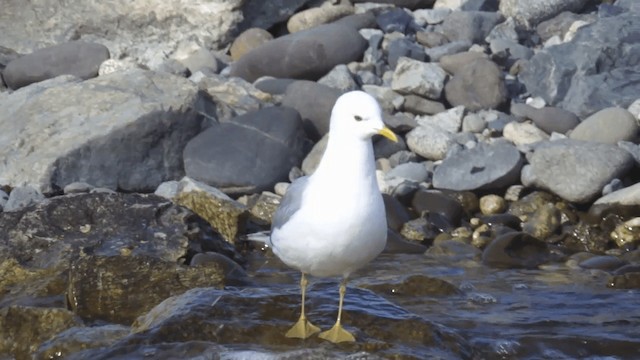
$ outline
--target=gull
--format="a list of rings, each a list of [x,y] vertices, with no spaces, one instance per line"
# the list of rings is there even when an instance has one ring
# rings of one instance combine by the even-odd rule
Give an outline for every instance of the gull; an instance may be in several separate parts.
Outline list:
[[[339,302],[337,320],[332,328],[319,334],[320,338],[336,343],[355,341],[355,337],[341,325],[342,308],[348,279],[351,274],[371,261],[382,252],[386,244],[387,226],[384,204],[376,181],[374,152],[371,140],[372,136],[379,134],[395,142],[398,138],[383,124],[380,106],[374,98],[362,91],[351,91],[340,96],[332,109],[327,147],[315,172],[311,175],[296,179],[289,187],[274,215],[269,243],[275,254],[287,265],[301,271],[301,314],[299,319],[284,336],[305,339],[321,331],[305,317],[305,294],[308,283],[307,275],[318,277],[342,277],[339,289]]]

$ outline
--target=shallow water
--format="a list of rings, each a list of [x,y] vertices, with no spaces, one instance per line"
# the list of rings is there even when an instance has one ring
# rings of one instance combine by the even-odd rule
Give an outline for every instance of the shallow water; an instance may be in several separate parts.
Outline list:
[[[456,332],[466,339],[473,349],[473,359],[627,359],[640,358],[640,291],[611,289],[606,287],[607,273],[581,269],[573,269],[561,264],[548,266],[535,270],[509,269],[493,269],[482,265],[474,260],[455,260],[445,257],[429,257],[424,255],[384,254],[352,278],[350,288],[365,284],[393,283],[411,275],[423,275],[448,281],[461,290],[461,295],[439,296],[381,294],[392,303],[422,317]],[[295,271],[284,268],[273,259],[254,272],[258,282],[265,282],[277,287],[286,287],[297,291],[298,277]],[[348,290],[345,302],[345,311],[361,308],[371,308],[365,297]],[[316,279],[307,297],[313,297],[314,293],[333,285],[336,292],[336,304],[329,304],[337,308],[337,279]]]

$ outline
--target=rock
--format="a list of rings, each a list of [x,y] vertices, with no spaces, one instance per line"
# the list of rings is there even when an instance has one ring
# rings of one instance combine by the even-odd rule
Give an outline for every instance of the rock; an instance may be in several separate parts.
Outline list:
[[[526,145],[544,141],[549,139],[549,135],[537,127],[533,124],[525,122],[524,123],[510,122],[504,127],[503,134],[504,138],[511,141],[517,146]]]
[[[497,195],[486,195],[481,197],[479,201],[480,209],[482,214],[489,215],[498,214],[503,213],[506,209],[506,204],[505,199]]]
[[[476,133],[480,133],[487,127],[487,122],[480,115],[473,113],[465,115],[462,121],[462,131],[465,132]]]
[[[208,104],[208,105],[215,108],[215,112],[206,110],[208,116],[214,116],[220,122],[225,122],[237,116],[256,111],[266,106],[268,103],[273,101],[273,97],[269,94],[259,90],[251,84],[239,78],[228,78],[221,75],[212,74],[198,81],[198,86],[201,91],[207,94],[209,98],[216,105]]]
[[[288,86],[295,82],[299,80],[291,79],[282,79],[265,76],[258,79],[253,84],[258,90],[274,95],[283,95],[286,91]]]
[[[495,63],[486,59],[477,59],[463,68],[451,78],[445,87],[445,95],[448,101],[454,106],[462,105],[468,110],[473,111],[484,109],[496,108],[505,102],[507,98],[507,90],[500,70]]]
[[[75,326],[65,330],[57,334],[52,338],[46,341],[39,346],[35,355],[36,358],[54,358],[60,354],[69,355],[87,349],[106,347],[129,334],[130,330],[129,326],[115,325],[110,325],[93,326],[89,327],[79,326]]]
[[[63,75],[73,75],[82,79],[96,78],[101,63],[109,58],[109,51],[104,45],[77,41],[73,41],[41,49],[11,61],[3,71],[3,78],[8,87],[15,90],[30,84]]]
[[[280,203],[281,197],[269,192],[264,192],[259,194],[255,194],[248,197],[247,206],[254,222],[260,225],[271,226],[273,215],[276,211]]]
[[[631,272],[626,274],[618,275],[614,275],[608,279],[607,286],[611,288],[622,289],[640,289],[640,272]]]
[[[320,138],[329,131],[330,118],[332,109],[337,99],[343,93],[339,90],[310,81],[295,81],[288,86],[282,101],[282,105],[297,110],[302,118],[305,130],[311,139],[315,140]]]
[[[459,131],[462,123],[462,119],[464,114],[464,108],[459,106],[459,107],[452,108],[434,115],[432,116],[425,115],[416,117],[416,120],[419,126],[427,125],[434,126],[438,127],[450,133],[455,134]]]
[[[600,19],[595,23],[578,31],[572,41],[543,49],[531,58],[522,68],[519,77],[533,96],[540,96],[549,104],[570,111],[583,118],[599,110],[613,106],[626,107],[638,98],[640,91],[640,75],[636,68],[637,62],[632,58],[640,49],[640,41],[634,36],[640,29],[639,8],[636,12],[626,12],[617,16]]]
[[[425,165],[419,163],[413,162],[409,162],[398,165],[385,174],[388,183],[395,181],[407,181],[415,183],[416,185],[429,179],[429,173]]]
[[[487,145],[477,146],[472,149],[461,151],[445,159],[435,170],[432,184],[435,188],[455,190],[457,191],[487,189],[499,189],[510,185],[516,182],[519,176],[523,161],[518,151],[514,146],[505,144]]]
[[[587,15],[579,14],[569,11],[564,11],[547,20],[540,22],[536,27],[536,32],[540,37],[543,42],[545,42],[555,36],[560,38],[564,38],[572,24],[577,21],[585,19]]]
[[[446,73],[436,64],[419,61],[404,57],[401,57],[394,72],[391,87],[393,90],[403,94],[412,94],[433,99],[439,99],[444,86],[444,82],[446,78]]]
[[[423,62],[427,60],[427,56],[423,47],[406,38],[398,38],[390,41],[387,47],[387,62],[393,70],[397,67],[398,60],[402,57],[410,58],[419,61]]]
[[[640,120],[640,97],[639,99],[634,101],[628,108],[627,110],[637,119]]]
[[[324,75],[337,65],[359,60],[366,49],[367,43],[359,34],[355,28],[346,25],[336,24],[326,24],[292,34],[286,35],[263,44],[247,53],[231,65],[229,76],[236,76],[252,82],[262,76],[272,76],[280,78],[290,78],[316,80]]]
[[[471,47],[472,43],[468,41],[452,41],[445,44],[424,50],[431,62],[435,62],[439,61],[443,56],[450,55],[466,51]]]
[[[449,149],[455,145],[456,143],[452,134],[436,126],[425,124],[426,125],[419,126],[409,132],[406,136],[407,144],[410,150],[429,160],[440,160],[444,159]]]
[[[360,89],[352,74],[346,65],[337,65],[327,74],[318,80],[318,84],[325,85],[339,90],[342,92],[354,91]]]
[[[406,111],[416,115],[432,115],[440,113],[445,111],[445,106],[440,102],[435,101],[431,100],[415,95],[409,94],[404,97],[404,101],[403,108]]]
[[[435,1],[436,0],[372,0],[354,0],[353,3],[365,3],[369,2],[383,4],[391,4],[397,7],[406,8],[411,10],[418,9],[431,8]]]
[[[3,335],[0,339],[0,353],[4,355],[11,354],[14,358],[25,359],[30,358],[33,353],[41,343],[47,340],[58,333],[74,326],[78,326],[82,324],[80,319],[68,310],[59,308],[33,307],[16,305],[14,306],[4,307],[0,309],[0,326],[3,330]]]
[[[333,5],[329,2],[325,2],[322,6],[310,8],[299,12],[290,17],[287,23],[287,28],[291,34],[293,33],[312,28],[319,25],[329,23],[346,16],[354,13],[354,8],[349,4],[344,4]]]
[[[446,17],[453,11],[449,8],[434,8],[432,9],[418,9],[413,11],[413,17],[415,22],[420,26],[424,27],[427,25],[436,25],[442,23]]]
[[[419,190],[414,195],[411,202],[413,209],[418,213],[426,212],[430,214],[436,214],[453,226],[459,226],[464,210],[461,204],[457,201],[448,196],[442,192],[437,190]]]
[[[135,256],[148,256],[172,263],[176,263],[186,257],[189,247],[207,249],[221,252],[234,258],[233,252],[229,252],[229,246],[200,219],[190,211],[154,195],[127,194],[121,193],[93,193],[60,196],[54,197],[32,208],[0,213],[0,226],[7,231],[0,235],[0,254],[7,258],[14,258],[22,264],[35,268],[66,270],[72,260],[78,257],[81,252],[104,256],[114,256],[124,254]]]
[[[15,211],[36,204],[45,200],[45,197],[39,190],[29,186],[15,187],[10,193],[6,202],[3,206],[3,211]]]
[[[227,242],[234,243],[238,234],[244,230],[247,217],[247,207],[235,201],[219,190],[215,188],[189,178],[185,176],[178,184],[177,193],[172,200],[176,203],[193,211],[207,221],[212,227],[218,231]]]
[[[405,34],[411,30],[415,31],[415,24],[413,24],[413,17],[407,12],[400,8],[396,8],[383,12],[376,17],[376,21],[378,26],[383,32],[388,33],[398,32],[404,34]]]
[[[498,55],[504,54],[511,61],[510,64],[520,59],[530,59],[534,54],[533,50],[514,41],[502,39],[493,39],[490,43],[491,54]]]
[[[512,17],[508,17],[505,21],[501,23],[496,25],[484,40],[489,43],[494,40],[504,40],[509,41],[515,43],[519,43],[520,36],[518,34],[515,21]]]
[[[233,42],[230,48],[230,53],[231,57],[235,62],[245,54],[257,47],[273,39],[273,36],[266,30],[259,28],[249,28],[241,33]]]
[[[440,59],[440,65],[443,69],[449,73],[454,75],[467,65],[471,63],[477,59],[482,58],[486,59],[488,58],[486,54],[480,52],[470,51],[466,51],[455,54],[442,56]]]
[[[579,263],[579,266],[586,269],[596,269],[606,271],[613,271],[627,264],[622,260],[617,257],[608,255],[602,255],[600,256],[594,256]]]
[[[184,149],[184,165],[187,176],[220,189],[226,193],[235,194],[251,193],[271,189],[276,182],[284,180],[292,167],[300,164],[306,152],[306,141],[300,116],[295,110],[284,107],[269,107],[234,118],[231,121],[212,126],[191,140]]]
[[[522,226],[522,230],[540,240],[544,240],[555,234],[560,227],[561,223],[561,212],[552,202],[539,207]]]
[[[162,181],[183,176],[182,150],[187,141],[199,131],[202,117],[195,109],[199,99],[198,91],[195,85],[186,79],[167,74],[135,69],[84,81],[68,77],[60,77],[28,86],[0,99],[0,132],[5,136],[0,143],[0,158],[12,158],[11,162],[0,163],[0,183],[15,186],[29,184],[44,193],[49,193],[73,182],[82,181],[101,187],[131,191],[153,191]]]
[[[450,41],[467,41],[473,43],[478,43],[483,41],[497,23],[504,21],[504,17],[499,13],[495,12],[473,11],[454,11],[447,16],[442,24],[442,32]]]
[[[497,0],[436,0],[434,5],[434,9],[444,9],[467,10],[497,11]]]
[[[370,95],[374,97],[378,102],[383,111],[387,113],[393,113],[402,108],[405,101],[404,97],[391,89],[385,86],[367,85],[363,85],[362,90],[366,92]]]
[[[402,297],[410,298],[420,296],[437,297],[461,295],[462,291],[455,286],[447,281],[418,274],[407,276],[400,280],[394,283],[374,284],[363,284],[362,287],[391,298],[396,297]]]
[[[25,4],[13,3],[5,3],[0,18],[0,31],[3,35],[3,45],[20,53],[30,53],[37,49],[74,40],[97,43],[106,46],[114,59],[130,58],[149,69],[156,69],[182,42],[191,41],[201,44],[207,44],[208,49],[217,49],[226,45],[235,34],[236,29],[243,16],[240,6],[245,1],[239,0],[221,1],[195,0],[184,4],[177,1],[147,0],[135,3],[125,0],[118,0],[108,3],[97,1],[72,0],[65,3],[47,0],[36,3]],[[42,24],[38,26],[25,27],[19,24]]]
[[[527,118],[533,121],[537,127],[549,134],[555,132],[565,134],[570,130],[574,128],[580,123],[580,119],[575,114],[557,107],[548,107],[538,108],[525,104],[511,104],[511,113],[516,116]]]
[[[212,52],[205,48],[194,44],[193,46],[187,46],[189,45],[179,47],[173,57],[173,59],[178,61],[187,68],[190,74],[195,74],[199,72],[206,74],[214,74],[220,72],[222,66]]]
[[[241,9],[243,16],[242,22],[239,25],[240,30],[245,30],[253,27],[268,30],[277,24],[285,22],[300,9],[312,1],[310,0],[275,0],[267,2],[259,0],[243,0]]]
[[[640,240],[640,217],[635,217],[617,225],[613,231],[610,234],[611,239],[613,239],[618,247],[632,246]]]
[[[0,191],[0,211],[5,211],[4,209],[8,201],[9,197],[9,196],[5,191],[1,190]]]
[[[132,256],[88,256],[80,258],[72,264],[69,276],[69,288],[67,296],[72,311],[84,319],[91,321],[99,320],[126,325],[130,324],[139,316],[143,315],[166,298],[183,293],[191,288],[202,287],[213,287],[222,288],[224,284],[224,272],[220,266],[195,267],[183,266],[151,257],[134,255]]]
[[[620,141],[635,141],[638,133],[638,125],[637,121],[631,113],[624,109],[620,108],[605,108],[583,120],[570,134],[569,138],[577,140],[592,141],[611,144],[616,144]]]
[[[450,42],[449,41],[444,34],[439,33],[435,32],[428,32],[420,31],[416,33],[416,40],[419,44],[424,46],[428,48],[433,48],[442,46]]]
[[[389,228],[395,231],[399,231],[404,223],[411,220],[411,216],[409,212],[400,201],[396,198],[386,194],[382,194],[383,199],[387,216],[387,223]]]
[[[617,205],[630,207],[635,206],[640,206],[640,182],[617,191],[611,193],[598,199],[594,202],[593,207],[611,207]]]
[[[63,192],[65,195],[71,194],[84,193],[88,193],[94,189],[96,188],[92,185],[85,182],[74,182],[64,187]]]
[[[588,0],[544,0],[534,3],[515,0],[501,0],[499,6],[499,11],[506,17],[513,17],[520,26],[527,28],[531,28],[543,21],[553,17],[561,12],[566,11],[578,12],[587,4]]]
[[[528,234],[519,232],[511,232],[496,238],[490,242],[483,252],[482,257],[482,261],[485,265],[498,268],[535,268],[543,264],[549,260],[550,254],[547,244],[535,238]]]
[[[601,192],[603,187],[613,179],[621,177],[630,169],[634,162],[633,157],[627,152],[613,145],[572,140],[567,139],[550,142],[538,147],[529,159],[531,166],[527,172],[523,170],[522,183],[527,186],[534,185],[550,191],[571,202],[584,203],[594,199]]]
[[[397,232],[389,229],[387,237],[387,243],[383,252],[387,254],[424,254],[427,249],[427,247],[419,243],[405,239],[404,237]]]

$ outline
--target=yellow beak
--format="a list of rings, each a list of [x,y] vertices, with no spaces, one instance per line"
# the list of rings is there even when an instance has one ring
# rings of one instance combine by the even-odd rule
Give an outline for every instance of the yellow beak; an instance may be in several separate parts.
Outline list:
[[[389,128],[385,127],[384,128],[378,131],[378,134],[383,136],[394,142],[397,142],[397,138],[396,136]]]

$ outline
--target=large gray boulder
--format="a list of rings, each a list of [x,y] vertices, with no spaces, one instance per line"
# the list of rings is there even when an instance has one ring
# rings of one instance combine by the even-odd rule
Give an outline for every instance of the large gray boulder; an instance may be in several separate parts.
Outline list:
[[[272,189],[277,182],[286,180],[292,167],[300,165],[306,153],[307,143],[300,116],[296,110],[284,107],[269,107],[237,117],[228,122],[215,125],[198,135],[189,142],[184,151],[185,170],[188,176],[217,188],[229,194],[242,194],[253,193]]]
[[[263,76],[271,76],[279,78],[287,78],[316,80],[325,75],[337,65],[359,60],[367,47],[367,41],[360,35],[355,27],[338,23],[333,23],[319,26],[306,30],[283,36],[267,42],[248,52],[237,61],[231,65],[230,75],[240,77],[251,82]]]
[[[197,86],[186,79],[165,73],[140,70],[130,70],[84,81],[67,75],[31,85],[0,98],[0,167],[0,184],[12,186],[30,185],[44,193],[51,192],[73,182],[83,181],[93,185],[128,191],[153,191],[162,181],[183,177],[182,150],[188,140],[198,133],[202,117],[194,109],[199,97]]]
[[[535,55],[523,66],[520,78],[532,95],[543,97],[548,104],[560,107],[574,113],[583,118],[604,108],[614,106],[626,108],[637,99],[640,92],[640,71],[637,67],[640,51],[640,6],[616,16],[601,18],[594,24],[580,28],[570,42],[546,48]]]
[[[601,193],[604,186],[614,179],[624,176],[634,163],[633,157],[626,151],[614,145],[601,143],[566,139],[546,143],[537,148],[529,159],[530,166],[525,167],[522,172],[522,183],[526,186],[535,186],[546,189],[571,202],[584,203],[591,201]]]
[[[241,6],[245,0],[140,0],[136,1],[122,0],[105,1],[93,0],[68,0],[63,2],[56,0],[36,0],[27,2],[13,1],[2,1],[0,16],[0,45],[24,54],[30,53],[37,49],[72,40],[79,40],[103,44],[108,48],[115,59],[127,57],[154,69],[176,50],[180,43],[192,41],[212,49],[220,48],[230,42],[242,17]]]

